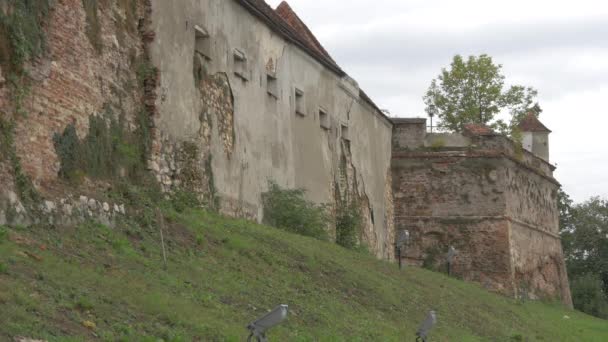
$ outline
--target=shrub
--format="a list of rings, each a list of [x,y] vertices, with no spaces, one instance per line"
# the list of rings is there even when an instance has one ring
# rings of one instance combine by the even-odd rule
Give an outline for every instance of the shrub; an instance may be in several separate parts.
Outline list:
[[[445,140],[441,138],[436,138],[432,143],[430,147],[430,149],[434,151],[438,151],[442,149],[446,145]]]
[[[6,54],[15,68],[21,69],[23,63],[33,57],[41,54],[45,49],[46,38],[43,29],[43,21],[48,15],[51,5],[49,0],[37,0],[33,1],[15,0],[4,1],[13,8],[11,12],[7,14],[0,12],[0,35],[4,35],[8,40],[8,46],[3,46],[2,57],[7,58]]]
[[[7,241],[8,232],[5,226],[0,225],[0,244],[2,244],[6,239]]]
[[[142,180],[146,167],[146,159],[149,149],[147,142],[149,135],[143,132],[147,128],[147,123],[140,120],[138,115],[137,129],[133,132],[128,130],[123,114],[119,115],[117,119],[110,109],[106,108],[102,115],[90,115],[88,134],[83,139],[79,139],[74,123],[69,124],[62,133],[55,133],[53,140],[56,151],[61,163],[59,175],[66,180],[77,181],[84,175],[88,175],[98,179],[122,179],[124,174],[131,180],[135,181]]]
[[[189,191],[181,190],[177,190],[171,197],[171,203],[173,207],[177,212],[181,213],[190,208],[198,208],[201,206],[201,202],[195,193]]]
[[[604,293],[602,287],[602,282],[599,276],[594,274],[585,274],[585,275],[577,277],[571,280],[571,290],[574,307],[578,310],[597,317],[608,319],[608,299]]]
[[[351,249],[356,249],[358,246],[358,236],[361,230],[362,218],[358,204],[354,201],[351,201],[351,203],[347,204],[341,202],[338,206],[336,216],[336,243],[341,246]]]
[[[264,211],[264,222],[269,225],[302,235],[313,237],[322,240],[328,240],[326,229],[328,220],[326,205],[318,205],[304,198],[305,193],[305,189],[282,189],[276,182],[269,181],[269,190],[262,194],[262,199]]]

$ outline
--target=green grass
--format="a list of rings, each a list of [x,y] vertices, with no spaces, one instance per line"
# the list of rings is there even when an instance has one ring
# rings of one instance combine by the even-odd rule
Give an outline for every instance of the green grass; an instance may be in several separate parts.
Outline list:
[[[379,261],[368,255],[348,250],[331,243],[291,234],[285,231],[195,210],[186,210],[181,213],[165,209],[167,227],[164,234],[168,258],[167,269],[163,263],[158,228],[142,228],[133,222],[123,222],[115,229],[93,223],[72,227],[42,228],[2,228],[4,238],[0,240],[0,262],[5,270],[0,273],[0,341],[11,340],[15,336],[24,336],[52,341],[79,341],[88,340],[123,341],[244,341],[247,335],[245,327],[249,321],[281,303],[289,304],[290,311],[287,321],[269,333],[271,341],[413,341],[415,329],[431,308],[436,310],[439,322],[430,335],[431,341],[608,341],[608,323],[553,303],[528,302],[524,303],[489,293],[479,287],[422,269],[412,268],[399,272],[394,264]],[[84,327],[84,321],[94,322],[95,328]]]

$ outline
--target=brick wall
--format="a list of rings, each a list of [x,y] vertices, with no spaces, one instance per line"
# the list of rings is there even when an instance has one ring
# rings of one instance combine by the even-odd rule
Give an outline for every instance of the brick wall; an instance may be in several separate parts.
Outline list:
[[[559,185],[552,177],[553,166],[524,151],[519,151],[510,140],[494,135],[482,136],[471,136],[472,144],[467,148],[446,146],[437,148],[427,148],[422,145],[415,149],[393,144],[392,168],[395,215],[395,231],[407,229],[411,235],[411,241],[404,256],[406,263],[445,271],[448,246],[456,247],[458,253],[453,262],[453,276],[478,282],[487,288],[509,295],[533,298],[561,298],[566,304],[572,305],[559,235],[556,191]],[[403,129],[393,134],[407,134],[408,129]],[[405,140],[394,137],[393,141]]]
[[[52,140],[54,133],[63,131],[68,124],[74,123],[81,138],[87,134],[89,115],[100,113],[105,105],[111,106],[116,114],[123,112],[130,121],[140,104],[140,94],[137,86],[136,65],[142,53],[141,39],[137,33],[137,16],[132,13],[130,1],[112,2],[99,2],[98,15],[101,30],[99,37],[102,46],[100,54],[94,47],[87,34],[87,16],[81,0],[59,0],[54,2],[46,28],[47,50],[45,55],[31,62],[27,67],[31,76],[31,90],[24,103],[27,116],[18,118],[15,133],[15,145],[25,173],[31,178],[37,189],[44,193],[55,186],[60,165]],[[141,11],[141,5],[137,3],[137,11]]]

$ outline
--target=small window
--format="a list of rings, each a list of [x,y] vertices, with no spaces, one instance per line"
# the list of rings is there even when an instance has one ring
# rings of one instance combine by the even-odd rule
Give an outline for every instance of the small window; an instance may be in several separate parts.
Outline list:
[[[267,73],[267,82],[266,87],[267,85],[267,91],[268,95],[276,99],[278,99],[278,88],[276,75],[273,73]]]
[[[306,115],[304,103],[304,92],[301,90],[296,88],[295,91],[295,113],[299,115],[305,116]]]
[[[330,120],[329,116],[327,112],[328,111],[323,108],[320,108],[319,111],[319,115],[320,127],[326,130],[329,130],[331,127]]]
[[[350,141],[349,128],[347,125],[342,124],[341,127],[341,135],[342,139],[346,141]]]
[[[247,67],[247,58],[244,52],[238,49],[234,49],[233,58],[234,56],[234,71],[235,75],[239,77],[244,81],[248,81],[249,79],[249,73]]]
[[[201,55],[207,60],[211,60],[211,40],[207,30],[206,30],[200,26],[195,25],[194,30],[195,28],[195,53]]]

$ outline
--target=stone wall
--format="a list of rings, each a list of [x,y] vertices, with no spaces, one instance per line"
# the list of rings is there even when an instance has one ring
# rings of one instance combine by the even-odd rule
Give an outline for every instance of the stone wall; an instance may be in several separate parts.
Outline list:
[[[137,29],[138,7],[133,8],[130,1],[100,2],[95,15],[86,12],[81,0],[54,1],[47,26],[47,52],[28,66],[32,80],[30,92],[25,101],[27,116],[18,118],[15,135],[15,143],[24,171],[43,192],[56,182],[60,164],[52,142],[54,133],[63,131],[67,125],[74,123],[81,138],[87,134],[89,117],[102,112],[104,105],[113,106],[116,113],[124,112],[131,121],[140,99],[137,86],[136,65],[142,54],[141,41]],[[87,26],[98,25],[100,31],[87,36]]]
[[[55,146],[54,135],[63,133],[67,126],[74,126],[79,139],[83,139],[89,134],[90,120],[109,113],[113,120],[123,119],[126,131],[135,129],[135,117],[143,108],[144,93],[138,71],[146,63],[141,29],[145,27],[146,0],[96,1],[58,0],[49,2],[49,13],[36,19],[41,23],[43,40],[40,53],[25,61],[19,74],[9,53],[1,55],[0,62],[3,70],[0,82],[0,107],[3,124],[12,128],[3,131],[3,156],[0,160],[0,177],[3,187],[0,191],[0,204],[6,223],[22,224],[37,221],[34,211],[46,217],[64,217],[67,223],[71,214],[78,218],[97,216],[105,221],[104,217],[112,217],[116,211],[113,204],[91,198],[99,195],[109,186],[106,182],[84,176],[78,184],[70,184],[59,177],[61,162]],[[30,201],[22,195],[19,183],[27,183],[36,194],[36,201]],[[10,39],[3,30],[0,36],[4,48],[9,47]],[[82,195],[95,204],[94,210],[79,202]],[[11,83],[2,81],[11,73],[19,82]],[[45,1],[37,1],[27,6],[41,6]],[[3,15],[10,15],[13,11],[7,6]],[[16,210],[26,212],[14,215]]]
[[[263,220],[261,197],[271,179],[284,188],[305,188],[308,199],[335,207],[344,196],[359,202],[364,222],[360,238],[376,256],[389,260],[393,259],[392,201],[390,181],[390,150],[392,123],[362,95],[355,81],[328,68],[298,46],[288,41],[237,1],[213,0],[189,0],[169,1],[154,0],[152,4],[153,27],[157,38],[151,47],[152,61],[160,70],[159,96],[156,102],[158,113],[154,125],[160,129],[152,166],[167,191],[175,191],[187,181],[175,155],[186,144],[196,151],[195,162],[190,164],[198,177],[193,183],[205,201],[215,203],[224,214]]]
[[[141,127],[140,113],[148,114],[150,139],[148,167],[163,191],[169,194],[184,190],[196,192],[205,205],[232,216],[262,220],[261,196],[271,179],[285,188],[305,188],[310,200],[336,207],[343,199],[358,200],[365,223],[359,237],[377,257],[393,260],[392,200],[390,176],[390,144],[392,124],[360,90],[354,80],[320,62],[297,45],[286,40],[237,1],[213,0],[184,0],[176,1],[142,0],[99,1],[89,0],[52,0],[48,16],[40,19],[46,39],[44,52],[25,63],[27,92],[20,104],[25,115],[17,115],[17,103],[6,81],[7,69],[0,52],[0,101],[14,127],[10,131],[16,164],[7,159],[0,160],[0,179],[5,184],[1,203],[8,203],[13,194],[22,195],[15,186],[23,178],[39,196],[31,211],[40,209],[40,202],[82,196],[103,198],[104,191],[112,187],[112,179],[93,177],[80,166],[63,176],[65,159],[57,149],[56,134],[67,136],[66,146],[88,145],[101,118],[109,127],[117,121],[125,126],[127,133],[139,134]],[[125,177],[129,171],[117,166],[112,176]],[[8,36],[0,29],[0,46]],[[209,41],[200,43],[200,36],[208,35]],[[19,176],[14,168],[18,164]],[[104,158],[102,164],[112,159]]]
[[[453,275],[463,279],[475,281],[490,289],[513,296],[533,298],[560,298],[565,304],[572,305],[559,235],[557,203],[556,193],[559,185],[552,176],[553,166],[515,145],[512,141],[494,134],[456,134],[437,145],[436,140],[445,136],[421,132],[423,126],[416,122],[410,125],[408,121],[396,122],[395,135],[416,130],[418,139],[409,138],[407,146],[393,144],[392,168],[395,205],[395,231],[409,230],[412,238],[404,256],[406,263],[441,270],[446,270],[446,256],[449,246],[454,246],[458,251],[452,266]],[[406,140],[394,137],[393,141]]]
[[[421,152],[396,153],[393,156],[393,191],[395,199],[395,225],[397,231],[405,229],[410,231],[412,241],[405,252],[406,263],[442,271],[446,270],[445,257],[449,246],[454,246],[459,252],[454,261],[452,271],[454,275],[466,280],[478,281],[487,288],[510,294],[514,293],[510,278],[510,248],[507,222],[504,218],[506,207],[506,199],[504,195],[504,181],[506,172],[502,159],[469,157],[460,152]]]

